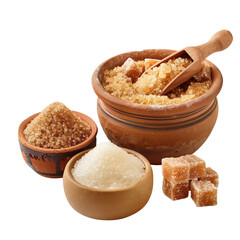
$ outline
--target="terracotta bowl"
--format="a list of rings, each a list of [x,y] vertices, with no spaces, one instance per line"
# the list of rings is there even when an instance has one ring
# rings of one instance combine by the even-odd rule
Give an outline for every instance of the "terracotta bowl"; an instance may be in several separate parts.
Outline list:
[[[109,140],[119,146],[129,148],[141,153],[149,160],[151,164],[161,164],[161,159],[165,157],[175,157],[187,154],[191,154],[201,147],[211,133],[216,121],[218,113],[218,103],[216,97],[220,91],[222,86],[222,75],[216,66],[212,63],[206,60],[210,65],[212,69],[212,77],[213,83],[209,91],[201,96],[193,100],[179,104],[169,105],[149,105],[137,104],[125,101],[113,96],[106,91],[101,84],[103,76],[103,72],[107,69],[111,69],[117,66],[121,66],[129,56],[135,60],[141,60],[148,58],[161,59],[174,52],[173,50],[157,49],[153,50],[147,50],[124,53],[111,58],[104,62],[97,68],[93,74],[92,81],[93,88],[98,97],[97,107],[99,119],[103,129]]]
[[[153,175],[151,166],[146,158],[140,154],[134,151],[128,149],[124,149],[129,153],[134,155],[140,159],[144,163],[145,167],[145,173],[143,177],[137,182],[133,185],[127,187],[114,190],[101,190],[88,187],[81,184],[76,181],[73,177],[71,171],[76,161],[80,159],[83,155],[90,150],[87,150],[74,156],[68,163],[65,169],[63,177],[63,182],[65,194],[68,201],[73,208],[78,212],[88,217],[97,219],[110,220],[123,218],[131,215],[135,213],[144,207],[148,201],[150,197],[152,192],[153,182]]]
[[[91,135],[83,142],[75,146],[67,148],[57,149],[50,149],[37,147],[29,143],[25,138],[23,132],[29,122],[30,123],[39,113],[33,115],[28,118],[21,123],[18,130],[18,135],[21,152],[24,159],[27,164],[36,172],[41,175],[46,177],[55,178],[62,177],[64,169],[67,163],[72,157],[78,153],[96,146],[96,141],[97,127],[95,123],[92,119],[85,115],[79,112],[73,111],[79,117],[90,125],[92,130]]]

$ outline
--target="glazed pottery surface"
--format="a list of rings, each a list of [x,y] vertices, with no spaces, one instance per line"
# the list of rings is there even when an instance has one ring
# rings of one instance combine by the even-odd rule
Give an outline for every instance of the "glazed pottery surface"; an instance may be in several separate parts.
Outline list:
[[[73,178],[71,171],[76,161],[80,159],[83,155],[90,150],[87,150],[74,156],[68,163],[64,171],[63,180],[64,189],[66,197],[71,206],[78,212],[88,217],[99,219],[110,220],[123,218],[131,215],[135,213],[144,207],[148,201],[150,197],[152,192],[153,182],[153,175],[151,166],[146,158],[140,154],[134,151],[128,149],[124,149],[129,153],[134,155],[140,159],[144,163],[145,167],[145,174],[139,181],[134,184],[124,188],[108,190],[105,190],[90,188],[79,183]]]
[[[95,71],[92,78],[93,88],[98,97],[98,101],[97,106],[99,119],[103,129],[109,140],[121,147],[129,148],[141,153],[149,160],[151,164],[161,164],[161,159],[165,157],[175,157],[194,153],[206,140],[210,134],[215,124],[218,113],[218,103],[216,97],[220,91],[222,86],[222,75],[216,66],[210,62],[206,60],[212,69],[212,78],[213,82],[211,88],[203,95],[193,100],[179,104],[169,105],[149,105],[137,104],[125,101],[111,95],[104,89],[101,83],[103,76],[103,72],[107,69],[111,69],[117,66],[121,66],[129,56],[135,60],[142,60],[146,58],[161,59],[174,52],[173,50],[156,49],[125,53],[109,59],[100,65]]]
[[[28,118],[21,123],[19,127],[18,133],[20,148],[24,159],[27,164],[36,172],[41,175],[46,177],[55,178],[62,177],[64,169],[67,163],[72,157],[78,153],[94,147],[96,146],[96,141],[97,127],[95,123],[92,119],[85,115],[79,112],[73,111],[79,117],[90,125],[92,130],[91,135],[83,142],[75,146],[67,148],[57,149],[49,149],[37,147],[29,143],[25,138],[23,132],[26,127],[39,113],[33,115]]]

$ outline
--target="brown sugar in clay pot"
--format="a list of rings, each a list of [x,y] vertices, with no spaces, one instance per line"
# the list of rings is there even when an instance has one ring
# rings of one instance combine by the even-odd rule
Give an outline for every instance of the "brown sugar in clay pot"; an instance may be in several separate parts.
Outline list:
[[[161,59],[174,52],[173,50],[159,49],[147,50],[124,53],[113,57],[102,63],[94,72],[92,78],[92,82],[93,88],[98,97],[97,106],[99,119],[103,129],[109,140],[121,147],[132,149],[142,154],[149,160],[151,164],[161,164],[161,159],[165,157],[177,157],[182,155],[191,154],[198,150],[206,140],[210,134],[215,124],[218,113],[218,103],[216,98],[222,87],[222,74],[214,64],[206,60],[211,67],[212,71],[212,86],[207,92],[199,97],[189,101],[178,104],[168,105],[150,105],[138,104],[122,100],[112,95],[105,90],[101,83],[104,71],[122,65],[129,57],[135,60],[143,60],[147,58],[157,59]]]
[[[81,184],[76,181],[73,176],[71,171],[77,161],[85,154],[91,150],[87,150],[78,154],[71,159],[66,166],[63,177],[63,181],[64,191],[67,199],[70,205],[78,212],[88,217],[105,220],[112,220],[127,217],[137,212],[144,207],[147,203],[151,195],[153,186],[153,174],[152,169],[150,164],[146,158],[140,154],[132,150],[124,149],[124,150],[140,159],[143,163],[145,167],[145,172],[141,179],[135,183],[129,186],[116,189],[97,189],[88,187]]]
[[[97,127],[94,121],[89,117],[79,112],[73,111],[75,114],[90,125],[92,130],[90,136],[86,140],[79,144],[71,147],[58,149],[49,149],[45,148],[37,147],[29,143],[25,138],[23,132],[26,127],[39,113],[33,115],[23,121],[20,125],[18,131],[18,135],[21,152],[23,157],[25,161],[34,171],[43,176],[51,178],[59,178],[63,176],[63,172],[67,163],[72,157],[78,153],[87,150],[85,149],[90,149],[96,146]]]

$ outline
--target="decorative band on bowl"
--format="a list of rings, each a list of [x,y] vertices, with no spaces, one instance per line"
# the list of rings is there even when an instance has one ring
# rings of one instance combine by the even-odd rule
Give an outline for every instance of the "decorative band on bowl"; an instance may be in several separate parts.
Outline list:
[[[96,137],[90,144],[82,148],[73,151],[61,153],[44,153],[33,150],[25,146],[19,141],[20,147],[22,151],[22,152],[25,156],[27,164],[36,172],[41,175],[49,177],[62,177],[64,169],[67,163],[72,157],[78,153],[96,146]],[[44,164],[44,167],[41,168],[47,169],[47,161],[50,163],[48,164],[54,167],[53,171],[48,171],[50,172],[44,171],[39,171],[38,168],[37,164]]]
[[[218,105],[216,97],[213,102],[203,107],[190,112],[188,112],[176,115],[162,116],[161,115],[155,116],[150,116],[152,117],[121,111],[111,106],[107,105],[107,108],[103,109],[102,104],[98,103],[98,108],[106,117],[118,122],[121,124],[129,125],[136,128],[158,129],[159,130],[173,130],[181,128],[185,128],[199,123],[203,121],[207,118],[214,112]],[[134,121],[134,117],[135,118],[143,121]],[[131,117],[131,120],[124,117]],[[104,107],[106,104],[102,102]],[[169,123],[169,120],[174,121]],[[109,108],[111,112],[106,109]],[[155,121],[157,123],[152,123]],[[113,114],[117,113],[118,115]],[[166,120],[168,121],[166,124]]]

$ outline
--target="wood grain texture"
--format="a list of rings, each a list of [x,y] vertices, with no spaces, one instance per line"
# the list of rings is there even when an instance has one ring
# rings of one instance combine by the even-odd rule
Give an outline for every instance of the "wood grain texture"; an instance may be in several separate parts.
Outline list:
[[[233,38],[233,37],[230,31],[226,30],[221,30],[213,35],[211,39],[206,43],[199,46],[191,47],[187,47],[165,58],[154,65],[151,68],[159,66],[162,63],[166,62],[170,59],[180,57],[186,57],[191,58],[193,62],[184,70],[166,85],[164,89],[162,90],[161,95],[167,94],[169,92],[175,88],[179,86],[188,80],[196,74],[201,70],[202,63],[204,59],[208,57],[210,55],[216,52],[221,51],[227,48],[231,45]]]

